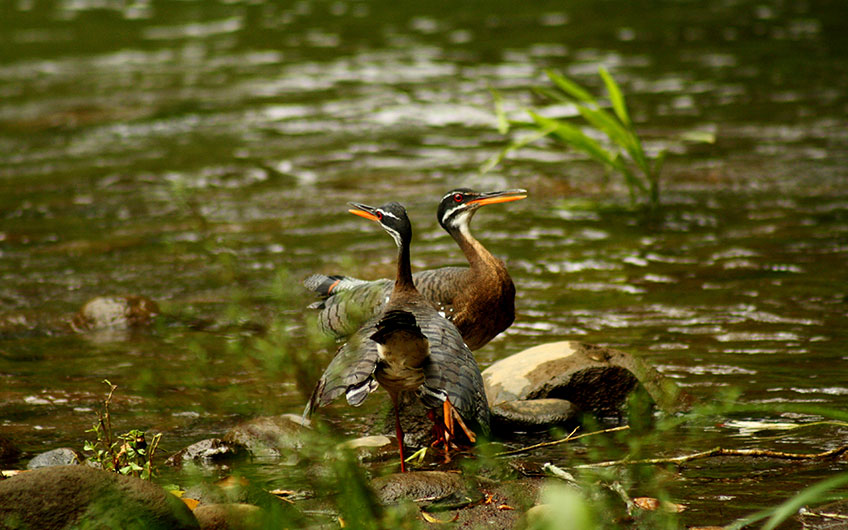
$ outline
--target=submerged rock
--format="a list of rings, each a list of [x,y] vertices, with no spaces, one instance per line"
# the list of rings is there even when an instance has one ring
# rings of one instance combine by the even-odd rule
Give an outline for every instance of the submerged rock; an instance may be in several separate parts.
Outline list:
[[[0,522],[5,527],[47,530],[71,528],[113,528],[146,530],[193,529],[199,528],[197,521],[186,505],[175,496],[150,482],[84,466],[75,465],[49,467],[26,472],[0,482]]]
[[[72,319],[71,326],[74,331],[81,332],[110,329],[119,330],[134,328],[150,325],[159,312],[158,304],[146,297],[134,295],[97,297],[88,301]]]
[[[241,503],[233,503],[231,504],[214,504],[200,505],[194,510],[194,514],[202,530],[249,530],[265,528],[261,510],[254,505]]]
[[[640,383],[655,402],[659,408],[667,412],[676,412],[688,409],[692,402],[691,396],[642,360],[618,350],[569,341],[564,341],[537,346],[512,355],[493,364],[483,372],[483,376],[487,397],[491,407],[509,401],[548,398],[556,398],[568,400],[584,411],[600,415],[615,415],[631,391]]]
[[[223,442],[244,446],[253,456],[278,458],[285,453],[292,454],[303,445],[302,433],[308,428],[309,422],[298,415],[292,414],[284,414],[279,416],[261,417],[247,421],[232,428],[223,437]]]
[[[177,452],[167,459],[166,464],[179,467],[188,462],[204,465],[216,464],[225,461],[231,460],[240,456],[246,454],[246,447],[231,442],[227,442],[217,438],[200,440]]]
[[[304,526],[304,515],[292,504],[287,502],[242,478],[230,476],[213,484],[204,482],[191,487],[184,492],[183,498],[197,500],[199,504],[194,513],[202,507],[217,506],[209,511],[207,521],[225,519],[228,526],[201,526],[205,528],[255,528],[254,523],[259,523],[259,528],[300,528]],[[256,506],[259,510],[247,509],[244,505]],[[199,514],[198,519],[205,524]]]
[[[376,493],[379,500],[384,504],[394,504],[404,500],[411,500],[418,503],[431,504],[436,502],[466,504],[481,497],[479,490],[472,491],[467,488],[464,480],[461,474],[437,471],[419,471],[406,473],[397,473],[377,478],[372,480],[372,486]]]
[[[81,463],[83,459],[76,451],[70,448],[60,448],[42,453],[34,457],[27,465],[27,469],[32,470],[47,467],[67,465],[75,465]]]
[[[548,398],[544,399],[506,401],[497,404],[491,408],[492,416],[492,429],[496,434],[510,431],[537,431],[546,430],[554,426],[577,421],[581,411],[572,402],[561,399]]]

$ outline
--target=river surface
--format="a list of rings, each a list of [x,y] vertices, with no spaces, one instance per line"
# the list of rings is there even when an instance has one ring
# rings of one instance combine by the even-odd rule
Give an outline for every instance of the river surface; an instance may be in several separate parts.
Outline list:
[[[11,0],[0,5],[0,429],[30,454],[61,446],[81,447],[110,380],[119,386],[113,406],[117,428],[152,428],[167,432],[163,447],[173,451],[257,414],[299,413],[320,366],[300,371],[292,359],[330,356],[308,331],[305,307],[311,300],[298,283],[311,272],[342,272],[370,279],[393,274],[394,246],[378,228],[346,213],[346,202],[404,202],[414,223],[413,267],[419,269],[463,262],[459,250],[435,222],[436,200],[453,187],[528,189],[528,200],[482,209],[474,219],[474,233],[508,264],[518,289],[516,324],[476,354],[482,366],[541,342],[576,340],[619,348],[640,355],[701,400],[735,388],[744,404],[774,404],[775,414],[737,416],[698,435],[669,433],[668,455],[720,445],[814,452],[834,448],[848,438],[846,427],[796,431],[777,439],[756,437],[760,422],[810,422],[821,418],[815,414],[779,413],[781,404],[848,409],[848,12],[839,1],[628,2],[623,0],[515,3],[336,1]],[[507,143],[496,128],[490,87],[498,89],[516,118],[523,106],[540,104],[529,89],[544,83],[544,67],[565,72],[600,95],[600,64],[619,81],[649,150],[668,149],[660,213],[650,220],[631,208],[621,181],[572,151],[542,142],[518,151],[484,176],[478,167]],[[732,464],[696,467],[669,488],[675,499],[690,505],[685,522],[720,524],[780,501],[842,467],[796,465],[758,475]],[[169,316],[148,332],[79,336],[68,332],[64,322],[94,296],[129,293],[151,297]],[[679,140],[689,130],[715,134],[715,144],[694,144]],[[566,453],[553,451],[536,458],[567,465]],[[271,327],[267,340],[257,339],[255,327]]]

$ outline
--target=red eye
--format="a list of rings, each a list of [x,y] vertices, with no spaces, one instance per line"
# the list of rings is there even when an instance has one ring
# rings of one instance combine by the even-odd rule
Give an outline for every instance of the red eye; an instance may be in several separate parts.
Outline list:
[[[464,198],[462,194],[460,193],[458,193],[453,196],[454,201],[458,203],[462,202]]]
[[[380,210],[376,211],[376,214],[375,214],[378,220],[382,220],[383,218],[383,214]]]

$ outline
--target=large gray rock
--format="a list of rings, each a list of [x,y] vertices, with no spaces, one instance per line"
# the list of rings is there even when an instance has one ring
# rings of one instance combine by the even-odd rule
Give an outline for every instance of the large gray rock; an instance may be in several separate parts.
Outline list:
[[[296,458],[296,452],[303,444],[303,431],[308,428],[309,423],[299,415],[291,414],[284,414],[279,416],[261,417],[255,418],[238,425],[228,431],[223,438],[223,442],[244,446],[253,456],[278,458],[284,454]]]
[[[79,454],[74,450],[70,448],[58,448],[40,454],[34,457],[27,465],[27,469],[31,470],[40,468],[56,466],[79,464],[82,460]]]
[[[437,502],[442,503],[449,502],[468,503],[480,496],[479,490],[470,494],[462,476],[457,473],[451,473],[439,471],[419,471],[406,473],[397,473],[376,478],[372,480],[372,486],[376,493],[379,500],[384,504],[394,504],[404,500],[410,500],[420,503],[429,504]]]
[[[568,400],[584,411],[602,415],[615,414],[631,391],[640,383],[655,402],[659,408],[667,412],[678,412],[691,407],[692,398],[669,379],[665,378],[645,362],[622,351],[570,341],[564,341],[540,345],[512,355],[495,363],[482,372],[485,388],[490,407],[509,401],[548,398],[556,398]]]
[[[109,329],[120,330],[148,326],[159,313],[158,305],[148,298],[136,295],[121,296],[97,297],[88,301],[72,319],[71,326],[74,331],[80,332]]]
[[[229,442],[216,438],[211,438],[198,441],[179,451],[167,459],[166,464],[179,467],[186,463],[193,463],[199,465],[213,465],[229,461],[243,455],[248,455],[244,446]]]
[[[497,433],[502,433],[510,431],[535,431],[546,430],[552,427],[578,421],[581,410],[571,402],[563,399],[548,398],[544,399],[521,400],[501,402],[491,408],[492,418],[492,430]]]
[[[148,530],[198,529],[198,523],[186,505],[176,497],[150,482],[84,466],[76,465],[49,467],[26,472],[0,482],[0,527],[14,529],[34,529],[47,530],[77,528],[112,528]]]

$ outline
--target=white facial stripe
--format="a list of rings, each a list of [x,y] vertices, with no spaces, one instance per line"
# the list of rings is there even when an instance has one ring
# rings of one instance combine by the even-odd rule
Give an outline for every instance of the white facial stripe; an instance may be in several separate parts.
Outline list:
[[[389,228],[384,225],[383,227],[388,234],[393,238],[397,246],[400,247],[402,243],[402,241],[399,233],[393,229]]]
[[[381,210],[377,210],[382,213],[384,217],[390,217],[396,220],[399,220],[399,217],[392,213],[387,211]]]

